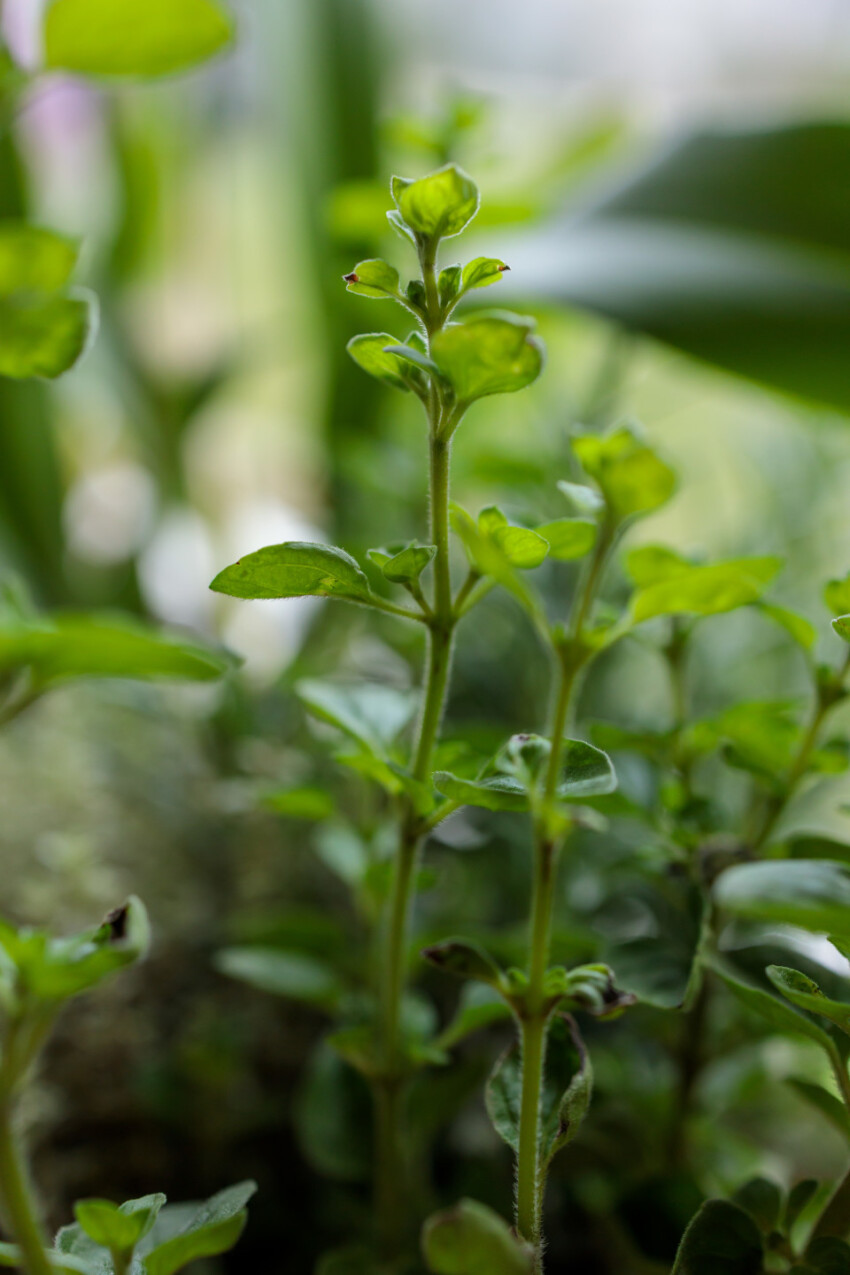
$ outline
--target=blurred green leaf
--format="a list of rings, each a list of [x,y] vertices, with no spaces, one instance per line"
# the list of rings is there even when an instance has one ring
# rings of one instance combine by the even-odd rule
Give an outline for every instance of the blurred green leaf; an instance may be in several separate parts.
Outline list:
[[[102,1247],[124,1253],[131,1252],[139,1242],[152,1228],[161,1209],[166,1202],[166,1197],[160,1193],[125,1202],[120,1207],[105,1199],[89,1199],[76,1202],[74,1210],[78,1223],[90,1238]]]
[[[761,1275],[764,1255],[762,1241],[758,1229],[750,1216],[735,1204],[721,1200],[708,1200],[701,1207],[690,1223],[684,1235],[676,1257],[672,1275]]]
[[[462,288],[464,292],[489,285],[500,281],[504,273],[511,269],[504,262],[496,258],[478,257],[471,261],[463,268],[462,277]]]
[[[209,587],[214,591],[242,599],[266,599],[305,596],[338,597],[351,601],[367,601],[371,594],[366,576],[352,557],[339,548],[307,542],[286,542],[278,545],[269,546],[245,556],[219,573]]]
[[[788,1077],[785,1082],[812,1106],[819,1111],[843,1138],[850,1140],[850,1114],[842,1101],[820,1085],[800,1077]]]
[[[315,1005],[326,1010],[332,1009],[339,1001],[342,989],[334,971],[322,961],[300,952],[288,952],[272,948],[250,947],[234,947],[224,949],[215,955],[214,966],[220,973],[271,994]]]
[[[783,997],[799,1008],[829,1019],[850,1035],[850,1005],[836,1001],[826,996],[814,980],[797,970],[773,964],[767,967],[766,974],[772,984]]]
[[[572,439],[573,450],[585,471],[597,482],[614,517],[619,519],[648,514],[663,505],[673,493],[676,483],[675,474],[638,435],[631,427],[621,427],[605,436],[584,435]]]
[[[481,534],[493,541],[511,567],[522,569],[533,569],[540,565],[548,554],[548,543],[539,533],[523,527],[510,524],[506,516],[494,505],[480,511],[478,518],[478,529]]]
[[[477,982],[469,982],[464,984],[455,1014],[440,1034],[435,1042],[440,1049],[449,1050],[468,1036],[493,1023],[502,1021],[512,1016],[512,1011],[504,999],[489,985]]]
[[[318,787],[300,787],[267,791],[262,794],[261,803],[264,808],[277,814],[291,818],[318,821],[327,819],[334,813],[336,806],[334,795],[326,790]]]
[[[591,520],[579,518],[563,518],[542,525],[536,528],[537,534],[545,540],[549,547],[549,557],[561,561],[570,561],[582,557],[592,549],[597,535],[597,524]]]
[[[85,75],[147,77],[171,74],[206,60],[231,43],[234,33],[233,19],[217,0],[52,0],[45,17],[44,36],[46,67]]]
[[[309,712],[321,720],[336,727],[363,746],[367,750],[382,757],[414,715],[418,702],[418,694],[377,683],[338,683],[313,679],[304,679],[296,684],[296,693]]]
[[[580,801],[584,798],[613,791],[616,786],[616,777],[610,760],[605,753],[584,741],[568,740],[564,742],[563,760],[557,795],[560,801]],[[531,805],[526,785],[512,774],[498,773],[478,780],[468,780],[441,770],[434,775],[434,784],[443,795],[459,803],[477,806],[492,810],[524,811]]]
[[[498,966],[482,948],[464,939],[450,939],[424,949],[421,954],[425,960],[438,968],[459,978],[475,980],[499,988],[501,980],[501,972]]]
[[[716,904],[733,915],[752,920],[789,924],[813,931],[846,936],[850,935],[850,868],[838,861],[798,860],[769,861],[736,865],[721,875],[714,888]]]
[[[719,976],[736,998],[770,1024],[773,1029],[783,1033],[802,1034],[819,1044],[831,1058],[835,1047],[829,1034],[805,1013],[799,1012],[783,1001],[744,979],[727,963],[715,957],[710,963],[711,967]]]
[[[459,403],[466,406],[485,396],[519,391],[537,379],[543,367],[544,349],[541,341],[533,335],[535,321],[505,312],[474,316],[463,323],[453,323],[433,335],[431,343],[432,356],[440,371],[451,386]]]
[[[776,1230],[779,1223],[783,1200],[782,1192],[775,1182],[762,1177],[754,1177],[736,1190],[731,1201],[744,1211],[753,1219],[764,1234],[769,1235]]]
[[[437,1275],[531,1275],[533,1268],[532,1251],[514,1235],[508,1223],[486,1206],[470,1199],[464,1199],[452,1208],[431,1216],[424,1225],[422,1236],[422,1248],[430,1271]]]
[[[792,610],[772,604],[761,602],[758,607],[761,612],[785,630],[798,645],[805,651],[811,651],[815,645],[818,636],[817,629],[807,618]]]
[[[687,614],[712,615],[728,611],[757,601],[782,567],[782,560],[774,557],[738,559],[706,566],[689,566],[641,589],[634,595],[631,606],[632,621],[637,624],[660,615]]]

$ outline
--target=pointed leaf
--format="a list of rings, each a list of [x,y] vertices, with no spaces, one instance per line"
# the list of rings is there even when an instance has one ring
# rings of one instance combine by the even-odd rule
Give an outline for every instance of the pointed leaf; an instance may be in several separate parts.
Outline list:
[[[266,599],[305,596],[337,597],[352,601],[365,601],[371,594],[366,576],[353,558],[339,548],[306,542],[287,542],[270,546],[245,556],[218,574],[210,586],[213,591],[243,599]]]
[[[192,1262],[202,1258],[215,1256],[232,1248],[241,1234],[247,1219],[246,1204],[256,1190],[255,1182],[246,1181],[221,1191],[207,1201],[178,1235],[158,1246],[144,1257],[145,1275],[170,1275]]]
[[[685,614],[714,615],[756,602],[783,566],[781,558],[740,559],[706,566],[693,566],[640,590],[634,597],[631,609],[633,622],[637,624],[659,615]]]
[[[388,263],[380,259],[368,259],[358,263],[352,272],[343,277],[349,292],[376,299],[398,299],[399,287],[399,275],[397,270]]]
[[[309,712],[321,720],[336,727],[371,751],[382,756],[415,714],[419,698],[417,693],[404,691],[378,683],[337,683],[315,679],[302,679],[295,687],[297,695]]]
[[[464,292],[489,285],[500,281],[504,273],[511,269],[504,262],[496,258],[478,257],[469,262],[463,269],[462,278],[462,288]]]
[[[462,939],[449,939],[439,944],[423,949],[421,954],[423,958],[440,969],[463,979],[476,980],[497,988],[501,985],[501,972],[494,960],[479,946]]]
[[[812,1106],[822,1114],[844,1139],[850,1140],[850,1114],[842,1101],[820,1085],[800,1077],[788,1077],[786,1083]]]
[[[717,904],[735,916],[772,923],[780,922],[819,932],[850,936],[850,867],[832,860],[774,860],[734,866],[722,874],[716,883],[714,893]]]
[[[776,1030],[786,1033],[798,1033],[807,1036],[818,1044],[830,1055],[834,1047],[830,1036],[814,1020],[792,1008],[785,1002],[743,979],[727,964],[716,957],[711,963],[711,967],[740,1001],[763,1018]]]
[[[214,960],[215,968],[221,973],[265,992],[314,1005],[324,1009],[332,1009],[339,1001],[342,991],[338,977],[332,968],[318,959],[300,952],[290,952],[272,948],[254,947],[230,947],[217,953]]]

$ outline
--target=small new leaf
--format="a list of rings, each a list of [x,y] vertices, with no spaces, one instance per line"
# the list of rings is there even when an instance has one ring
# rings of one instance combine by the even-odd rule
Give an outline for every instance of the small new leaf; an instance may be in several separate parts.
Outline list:
[[[650,513],[665,503],[673,493],[676,483],[675,474],[631,428],[621,427],[606,436],[588,435],[574,438],[573,448],[584,469],[597,483],[613,516],[619,520]]]
[[[769,965],[766,970],[767,977],[783,997],[799,1008],[826,1018],[836,1024],[845,1034],[850,1034],[850,1005],[835,1001],[826,996],[814,981],[799,971],[791,968],[777,965]]]
[[[225,1189],[209,1199],[198,1211],[181,1232],[156,1247],[144,1257],[145,1275],[170,1275],[197,1260],[218,1255],[231,1249],[239,1238],[247,1220],[246,1204],[256,1190],[256,1184],[250,1180]]]
[[[454,164],[450,164],[414,182],[395,177],[391,184],[392,193],[404,223],[419,237],[434,239],[446,238],[459,234],[470,222],[478,210],[480,198],[477,186],[463,170]]]
[[[380,259],[368,259],[357,264],[352,272],[343,276],[349,292],[376,299],[399,299],[399,275],[397,270],[388,263]]]
[[[476,288],[484,287],[500,281],[504,273],[509,271],[510,267],[502,261],[496,258],[478,257],[469,262],[463,269],[462,278],[462,289],[464,293]]]

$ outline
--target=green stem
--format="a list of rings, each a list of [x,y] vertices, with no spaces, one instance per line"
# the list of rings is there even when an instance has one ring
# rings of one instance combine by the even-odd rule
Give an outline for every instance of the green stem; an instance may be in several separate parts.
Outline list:
[[[45,1251],[47,1246],[41,1227],[13,1129],[11,1099],[0,1102],[0,1196],[5,1214],[12,1236],[21,1250],[27,1275],[54,1275]]]

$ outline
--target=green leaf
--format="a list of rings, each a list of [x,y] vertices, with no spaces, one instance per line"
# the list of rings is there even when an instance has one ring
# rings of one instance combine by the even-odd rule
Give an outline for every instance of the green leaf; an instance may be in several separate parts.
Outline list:
[[[231,43],[234,32],[233,20],[217,0],[53,0],[46,14],[44,33],[46,67],[87,75],[147,77],[171,74],[208,59]]]
[[[646,545],[630,550],[625,556],[625,571],[636,587],[643,588],[686,574],[692,569],[692,564],[675,551],[667,547],[658,545]]]
[[[706,566],[692,566],[639,590],[633,598],[631,606],[632,622],[637,624],[660,615],[691,614],[706,616],[725,612],[757,601],[782,567],[782,559],[773,557],[731,560]]]
[[[399,548],[394,546],[386,549],[369,550],[367,556],[381,569],[382,573],[389,581],[407,586],[415,585],[422,573],[436,555],[436,546],[420,544],[415,540]]]
[[[850,1004],[844,1004],[827,997],[816,983],[801,972],[791,968],[773,964],[767,967],[766,974],[772,984],[786,999],[799,1008],[829,1019],[850,1035]]]
[[[515,1236],[507,1222],[484,1205],[465,1198],[452,1208],[431,1216],[423,1226],[422,1247],[429,1270],[436,1275],[531,1275],[533,1268],[532,1251]]]
[[[96,1243],[108,1249],[126,1253],[131,1252],[143,1237],[150,1232],[167,1198],[162,1194],[155,1194],[126,1202],[120,1206],[104,1199],[90,1199],[78,1201],[74,1206],[75,1216],[83,1231]]]
[[[444,309],[452,303],[457,296],[461,286],[462,273],[460,264],[455,264],[441,270],[437,282],[438,293],[440,304]]]
[[[745,1211],[756,1223],[763,1234],[769,1235],[776,1230],[779,1224],[783,1201],[782,1191],[774,1182],[762,1177],[755,1177],[736,1190],[731,1201]]]
[[[469,176],[457,165],[449,164],[416,181],[393,178],[391,188],[403,221],[418,236],[435,239],[450,237],[459,234],[470,222],[478,210],[480,199],[478,188]]]
[[[672,1275],[762,1275],[763,1249],[760,1233],[751,1217],[735,1204],[721,1200],[708,1200],[701,1207],[690,1223],[684,1235],[676,1257]]]
[[[821,1046],[831,1057],[834,1047],[831,1037],[814,1020],[792,1008],[785,1002],[741,978],[727,963],[715,958],[710,962],[711,966],[738,1000],[767,1021],[774,1029],[784,1033],[801,1034],[807,1036]]]
[[[573,438],[573,449],[585,471],[597,482],[613,515],[619,519],[648,514],[663,505],[673,493],[676,483],[675,474],[630,427],[621,427],[606,436],[586,435]]]
[[[316,821],[326,820],[332,816],[336,808],[336,803],[332,794],[322,788],[304,787],[271,790],[263,793],[261,799],[262,807],[276,814],[289,818]]]
[[[796,1183],[789,1192],[784,1212],[783,1225],[786,1234],[790,1233],[796,1222],[817,1191],[819,1183],[813,1179],[805,1179]],[[847,1123],[850,1124],[850,1116]]]
[[[496,258],[478,257],[469,262],[463,269],[462,276],[462,291],[466,292],[476,288],[488,286],[501,280],[503,274],[511,269],[504,262]]]
[[[342,1181],[366,1181],[371,1173],[371,1132],[372,1114],[370,1093],[362,1077],[324,1039],[310,1058],[296,1097],[294,1112],[294,1122],[301,1150],[308,1163],[323,1176]]]
[[[77,262],[79,246],[76,241],[46,229],[15,221],[0,221],[0,297],[10,297],[20,293],[50,293],[58,291],[68,282]]]
[[[379,683],[337,683],[312,679],[302,679],[295,687],[297,695],[308,711],[320,720],[334,726],[359,743],[369,752],[382,757],[414,715],[419,699],[417,692],[402,691]]]
[[[550,557],[560,561],[568,561],[580,558],[591,550],[597,537],[597,524],[591,520],[579,518],[563,518],[539,526],[536,533],[548,543]]]
[[[393,209],[386,212],[387,219],[392,229],[404,240],[409,243],[416,244],[415,236],[411,230],[407,227],[400,213],[397,209]]]
[[[422,343],[408,338],[408,342],[401,344],[396,343],[388,346],[384,349],[384,354],[395,360],[399,360],[411,366],[403,369],[401,375],[416,381],[416,377],[424,385],[420,374],[424,373],[439,380],[443,380],[440,370],[428,354]],[[410,387],[411,381],[407,383]]]
[[[343,277],[349,292],[372,298],[399,300],[399,275],[397,270],[388,263],[380,259],[368,259],[358,263],[352,272]]]
[[[823,599],[828,611],[833,615],[845,616],[850,610],[850,571],[846,576],[830,580],[825,586],[823,592]]]
[[[403,345],[397,338],[385,333],[373,333],[355,336],[347,344],[346,349],[353,360],[368,374],[398,389],[408,391],[410,387],[396,357],[387,352],[388,348]]]
[[[286,542],[278,545],[269,546],[245,556],[218,574],[210,586],[213,591],[243,599],[266,599],[305,596],[336,597],[351,601],[367,601],[371,595],[365,574],[353,558],[339,548],[306,542]]]
[[[273,948],[251,947],[233,947],[224,949],[216,954],[214,961],[215,968],[221,973],[265,992],[314,1005],[327,1010],[332,1009],[339,1001],[342,989],[334,971],[322,961],[299,952],[288,952]]]
[[[545,539],[538,533],[529,529],[511,524],[501,510],[494,506],[490,506],[481,511],[478,518],[478,529],[481,534],[491,540],[498,548],[510,566],[520,569],[534,569],[544,561],[548,552],[548,545]]]
[[[805,617],[787,608],[761,602],[758,607],[761,612],[785,630],[798,645],[805,651],[811,651],[817,641],[818,633],[814,625]]]
[[[589,1058],[574,1025],[567,1015],[559,1015],[551,1020],[546,1056],[546,1068],[541,1103],[540,1168],[543,1173],[556,1153],[575,1136],[588,1108],[592,1091],[592,1071]],[[497,1132],[514,1151],[518,1151],[519,1143],[522,1073],[520,1050],[515,1042],[499,1059],[489,1079],[485,1095],[488,1114]]]
[[[818,1275],[850,1275],[850,1247],[845,1240],[833,1235],[820,1235],[811,1240],[806,1250],[805,1257],[806,1267],[814,1271]]]
[[[544,348],[540,340],[533,335],[534,320],[503,312],[472,317],[462,324],[451,324],[435,334],[431,343],[432,356],[442,375],[451,386],[459,403],[467,405],[485,396],[519,391],[537,379],[543,367]]]
[[[832,620],[832,626],[837,635],[842,638],[845,642],[850,642],[850,615],[843,615]]]
[[[528,795],[522,784],[512,777],[505,775],[495,775],[483,780],[468,780],[440,770],[433,775],[435,787],[444,796],[460,804],[475,806],[493,811],[526,811],[529,807]]]
[[[565,496],[576,513],[590,517],[595,517],[604,509],[604,501],[600,494],[588,486],[561,480],[557,483],[559,491]]]
[[[45,685],[83,677],[131,678],[136,679],[173,678],[201,681],[215,680],[234,665],[234,661],[227,655],[154,629],[128,617],[57,613],[27,621],[0,615],[0,673],[29,667],[37,684]]]
[[[820,933],[834,933],[839,936],[850,936],[850,868],[841,863],[829,860],[773,860],[734,866],[722,874],[715,885],[714,893],[717,904],[733,915],[752,920],[786,923]]]
[[[496,1022],[500,1022],[512,1016],[512,1010],[505,1000],[490,986],[484,983],[470,981],[463,986],[455,1015],[439,1035],[435,1042],[438,1048],[448,1051],[468,1036]]]
[[[479,946],[462,939],[450,939],[422,950],[421,954],[424,959],[438,968],[459,978],[476,980],[496,988],[501,984],[501,972],[498,966],[488,954]]]
[[[253,1181],[245,1181],[221,1191],[206,1202],[179,1234],[152,1249],[144,1258],[145,1275],[170,1275],[198,1259],[216,1256],[231,1249],[238,1240],[247,1219],[246,1204],[257,1189]]]
[[[5,981],[15,997],[20,996],[47,1003],[58,1003],[89,989],[110,975],[146,956],[150,941],[150,927],[144,905],[133,895],[124,905],[109,913],[101,925],[68,938],[54,939],[43,932],[26,929],[18,930],[4,922],[0,922],[0,983]]]
[[[843,1138],[850,1140],[850,1114],[842,1101],[820,1085],[803,1078],[789,1077],[785,1080],[789,1086],[824,1116]]]
[[[529,794],[525,784],[511,774],[503,773],[476,780],[468,780],[441,770],[434,775],[434,784],[443,795],[457,802],[493,810],[525,811],[530,807]],[[584,798],[613,791],[616,786],[616,779],[610,759],[604,752],[582,741],[565,740],[563,764],[557,794],[560,801],[580,801]]]

